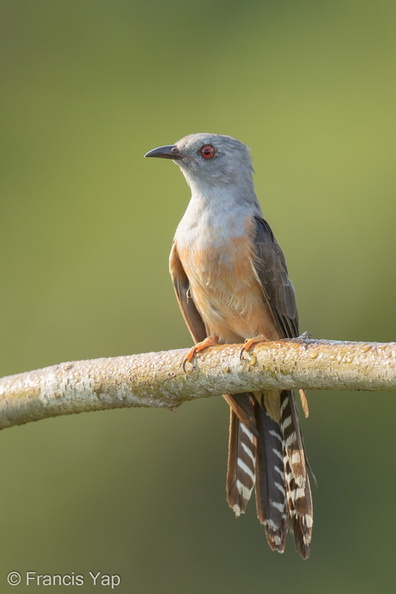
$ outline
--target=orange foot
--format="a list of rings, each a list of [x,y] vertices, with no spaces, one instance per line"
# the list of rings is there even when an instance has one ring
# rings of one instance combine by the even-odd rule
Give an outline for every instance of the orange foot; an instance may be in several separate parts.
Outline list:
[[[209,336],[202,341],[198,343],[190,349],[185,358],[182,365],[184,371],[186,371],[185,367],[187,362],[191,362],[194,357],[199,353],[209,347],[214,346],[218,344],[218,336]]]
[[[256,344],[262,342],[268,342],[269,340],[265,335],[261,334],[257,336],[249,339],[245,339],[245,343],[240,352],[240,359],[242,359],[243,355],[243,353],[248,351]]]

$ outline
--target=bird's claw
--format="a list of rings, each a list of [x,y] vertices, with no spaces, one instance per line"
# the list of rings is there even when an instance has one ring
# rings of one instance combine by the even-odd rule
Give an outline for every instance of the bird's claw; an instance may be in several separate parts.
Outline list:
[[[268,342],[269,339],[265,336],[265,335],[261,334],[257,336],[249,339],[245,339],[245,343],[243,346],[240,351],[240,359],[241,361],[243,357],[243,353],[248,351],[256,344],[262,342]]]
[[[210,346],[214,346],[218,344],[218,336],[209,336],[202,341],[193,346],[188,352],[186,356],[183,361],[182,366],[184,372],[186,372],[186,364],[191,362],[195,356]]]

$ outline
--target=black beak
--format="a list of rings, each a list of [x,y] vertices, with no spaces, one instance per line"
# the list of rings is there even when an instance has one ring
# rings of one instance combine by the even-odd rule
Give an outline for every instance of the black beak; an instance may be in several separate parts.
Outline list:
[[[181,159],[183,156],[179,151],[176,145],[165,145],[167,146],[162,146],[151,150],[144,155],[146,157],[152,157],[170,159],[174,160]]]

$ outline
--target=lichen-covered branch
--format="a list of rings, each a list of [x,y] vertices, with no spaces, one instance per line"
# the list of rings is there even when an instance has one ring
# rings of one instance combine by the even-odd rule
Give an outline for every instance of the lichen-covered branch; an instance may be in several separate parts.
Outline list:
[[[174,408],[187,400],[223,394],[268,389],[301,389],[364,390],[396,391],[396,343],[377,343],[345,342],[299,338],[297,339],[256,344],[252,350],[241,355],[242,345],[221,345],[209,348],[185,366],[185,372],[182,365],[187,353],[187,349],[64,363],[50,367],[6,377],[0,379],[0,429],[53,416],[97,410],[137,406]]]

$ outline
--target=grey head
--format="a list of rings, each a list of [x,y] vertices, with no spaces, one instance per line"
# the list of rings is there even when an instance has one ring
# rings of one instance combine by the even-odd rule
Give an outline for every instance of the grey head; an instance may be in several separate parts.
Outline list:
[[[237,188],[245,193],[254,193],[252,177],[253,170],[248,147],[241,142],[229,136],[206,133],[198,133],[187,135],[172,145],[161,146],[146,153],[145,157],[157,157],[173,160],[180,168],[193,192],[198,190],[202,193],[218,188],[224,190],[226,186]]]

